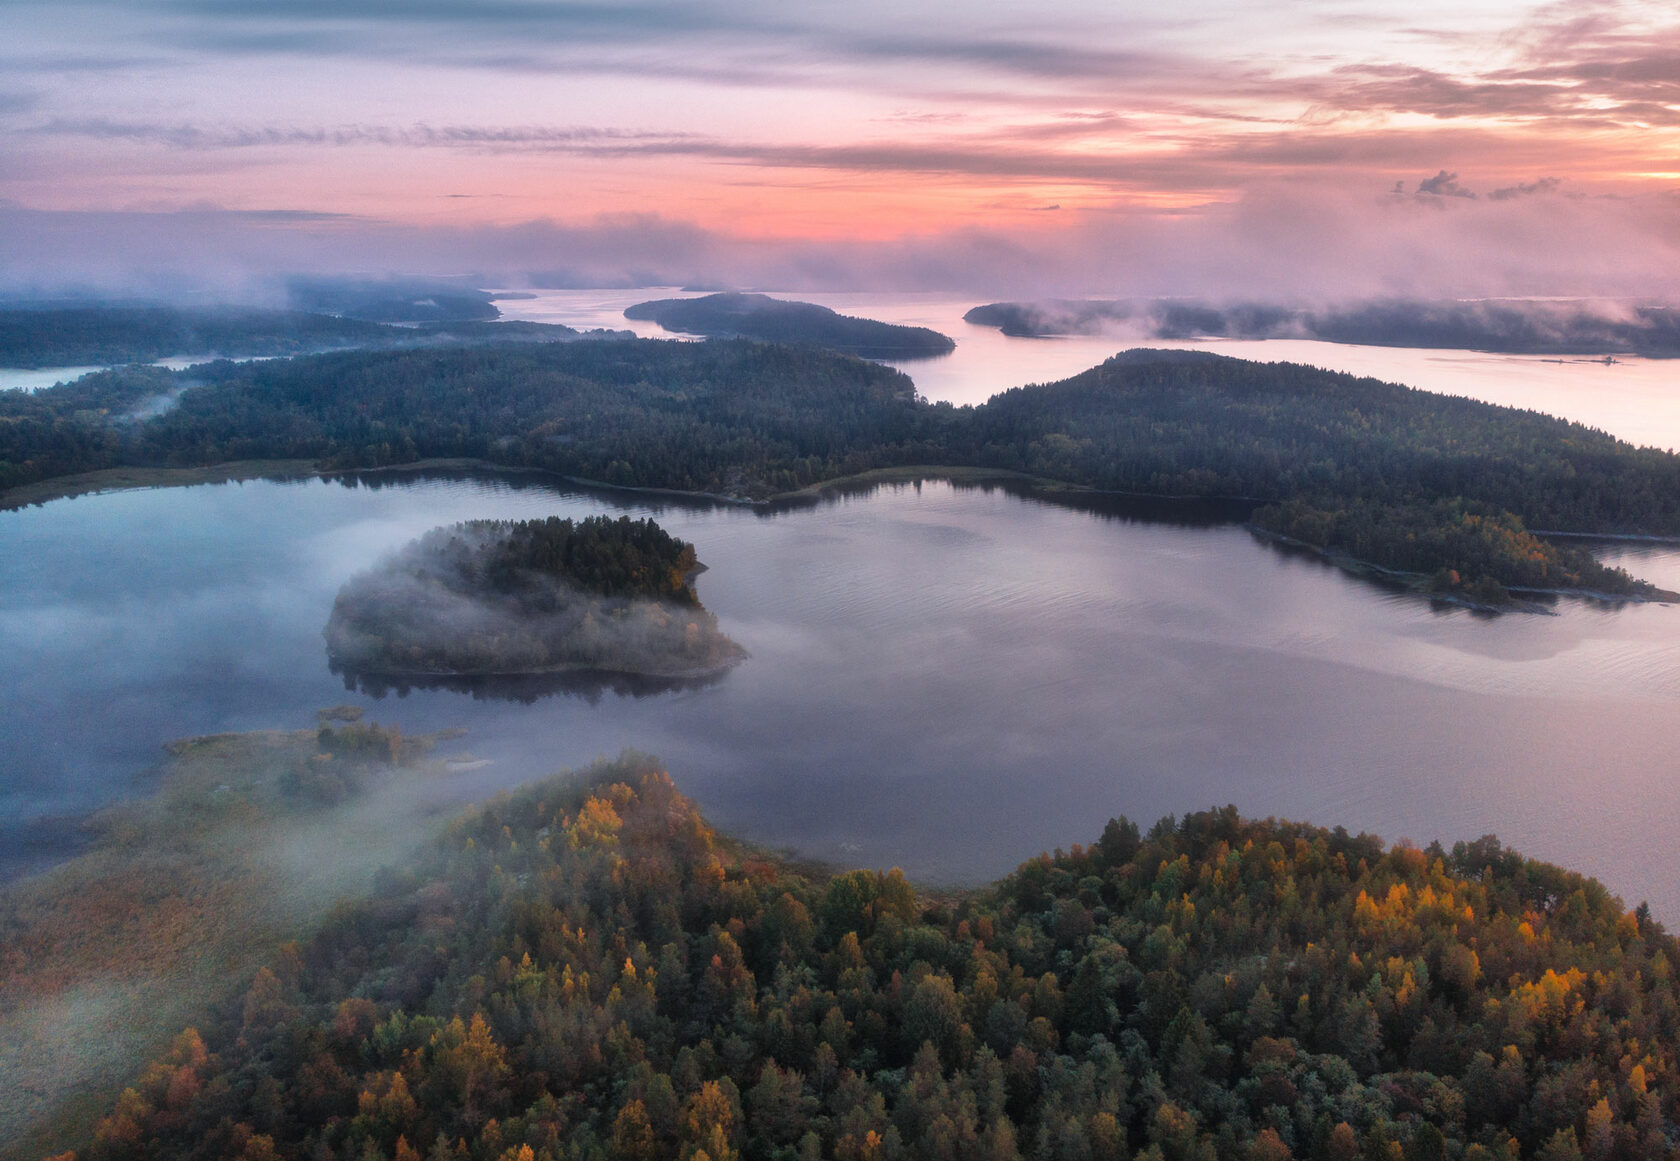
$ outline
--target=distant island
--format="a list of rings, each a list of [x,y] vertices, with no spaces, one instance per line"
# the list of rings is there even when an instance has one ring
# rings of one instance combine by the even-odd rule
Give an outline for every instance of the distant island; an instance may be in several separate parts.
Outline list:
[[[1024,338],[1098,334],[1111,330],[1137,339],[1304,339],[1358,345],[1432,349],[1464,349],[1498,353],[1589,356],[1625,354],[1656,358],[1680,357],[1680,309],[1653,305],[1622,306],[1584,301],[1472,300],[1436,301],[1393,299],[1352,303],[1331,307],[1299,307],[1262,303],[1217,304],[1177,299],[1057,300],[1003,302],[974,307],[963,316],[968,323],[999,328],[1006,335]]]
[[[759,293],[715,293],[698,298],[655,300],[634,305],[623,312],[628,319],[656,322],[667,331],[716,337],[743,337],[775,342],[813,344],[872,359],[916,359],[948,354],[956,348],[952,339],[928,328],[899,325],[842,315],[817,304],[780,300]]]
[[[0,306],[0,367],[27,369],[149,362],[169,357],[238,358],[293,356],[345,349],[398,349],[632,337],[629,331],[579,331],[563,325],[516,321],[455,320],[399,325],[331,314],[249,307],[186,307],[110,304],[54,304],[27,306]]]
[[[650,519],[591,517],[578,522],[554,517],[520,522],[473,521],[433,530],[343,586],[324,632],[333,668],[354,674],[484,676],[550,674],[584,670],[669,678],[692,678],[715,674],[742,660],[745,651],[718,630],[715,617],[701,606],[690,582],[700,567],[692,546],[669,535]]]

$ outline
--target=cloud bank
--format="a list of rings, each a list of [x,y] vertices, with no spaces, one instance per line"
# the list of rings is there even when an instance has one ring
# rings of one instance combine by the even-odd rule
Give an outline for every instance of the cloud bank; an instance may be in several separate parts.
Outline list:
[[[925,0],[794,7],[760,0],[634,0],[621,4],[502,0],[285,0],[259,6],[216,0],[72,0],[47,12],[0,4],[0,279],[10,291],[112,286],[150,294],[196,280],[216,293],[253,294],[277,272],[409,271],[616,285],[703,282],[784,289],[915,288],[988,294],[1670,294],[1680,162],[1680,21],[1665,0],[1422,1],[1403,10],[1371,0],[1275,7],[1197,0],[1170,13],[1128,0],[1047,0],[1030,14]]]
[[[1443,172],[1399,193],[1355,196],[1289,184],[1255,191],[1236,203],[1182,212],[1045,212],[1040,229],[966,227],[873,241],[756,239],[656,215],[608,215],[578,222],[540,220],[504,226],[425,227],[314,212],[75,213],[0,208],[0,243],[8,256],[0,291],[15,299],[77,294],[277,302],[284,277],[295,273],[454,274],[501,286],[647,286],[701,284],[780,290],[933,290],[986,298],[1082,295],[1327,300],[1384,295],[1434,298],[1531,295],[1680,298],[1680,197],[1625,199],[1570,197],[1542,178],[1515,192],[1501,187],[1477,198],[1456,174]]]

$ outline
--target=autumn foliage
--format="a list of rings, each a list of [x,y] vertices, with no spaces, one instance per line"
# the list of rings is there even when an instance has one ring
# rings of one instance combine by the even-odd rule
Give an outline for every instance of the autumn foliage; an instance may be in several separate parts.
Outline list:
[[[1165,820],[1148,832],[1116,819],[1092,846],[1036,857],[989,891],[921,899],[897,872],[854,871],[831,877],[791,868],[720,838],[651,761],[629,757],[578,779],[556,779],[492,801],[454,824],[439,845],[300,950],[264,970],[216,1029],[184,1035],[102,1121],[87,1158],[308,1158],[527,1161],[566,1158],[880,1161],[1031,1157],[1059,1161],[1222,1159],[1644,1158],[1676,1156],[1679,948],[1642,912],[1629,914],[1594,881],[1512,854],[1493,840],[1425,850],[1222,810]]]

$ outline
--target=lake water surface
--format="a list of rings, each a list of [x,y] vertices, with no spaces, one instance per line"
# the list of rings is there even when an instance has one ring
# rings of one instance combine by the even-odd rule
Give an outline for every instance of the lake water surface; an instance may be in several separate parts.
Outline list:
[[[312,723],[315,709],[349,700],[408,730],[468,727],[449,752],[492,760],[445,787],[460,800],[632,747],[658,754],[716,823],[756,840],[842,863],[902,867],[921,880],[986,880],[1042,849],[1091,841],[1117,812],[1142,820],[1217,804],[1427,842],[1497,833],[1519,849],[1599,876],[1631,903],[1646,897],[1668,922],[1680,921],[1680,790],[1673,745],[1680,732],[1680,608],[1561,603],[1558,616],[1483,617],[1371,588],[1315,561],[1277,552],[1238,527],[1159,524],[942,483],[893,487],[780,514],[551,489],[488,476],[414,479],[378,488],[312,480],[109,493],[0,514],[1,845],[14,870],[62,844],[55,822],[146,787],[141,774],[170,737]],[[434,690],[378,699],[348,691],[328,669],[320,635],[340,583],[423,530],[457,519],[622,512],[653,515],[700,551],[700,598],[753,657],[712,687],[653,696],[550,696],[526,704]],[[1680,551],[1647,546],[1612,549],[1613,559],[1670,588],[1680,588]]]

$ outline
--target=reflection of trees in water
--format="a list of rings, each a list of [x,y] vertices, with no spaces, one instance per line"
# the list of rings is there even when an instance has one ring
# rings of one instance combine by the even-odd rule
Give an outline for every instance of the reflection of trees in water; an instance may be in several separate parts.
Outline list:
[[[365,673],[329,662],[331,671],[342,678],[346,689],[379,700],[393,693],[401,699],[414,690],[464,693],[476,700],[508,701],[528,705],[546,698],[561,696],[577,697],[595,706],[607,692],[620,697],[643,698],[703,688],[721,681],[729,669],[694,677],[661,677],[593,670],[579,670],[555,673],[478,675],[406,675]]]

